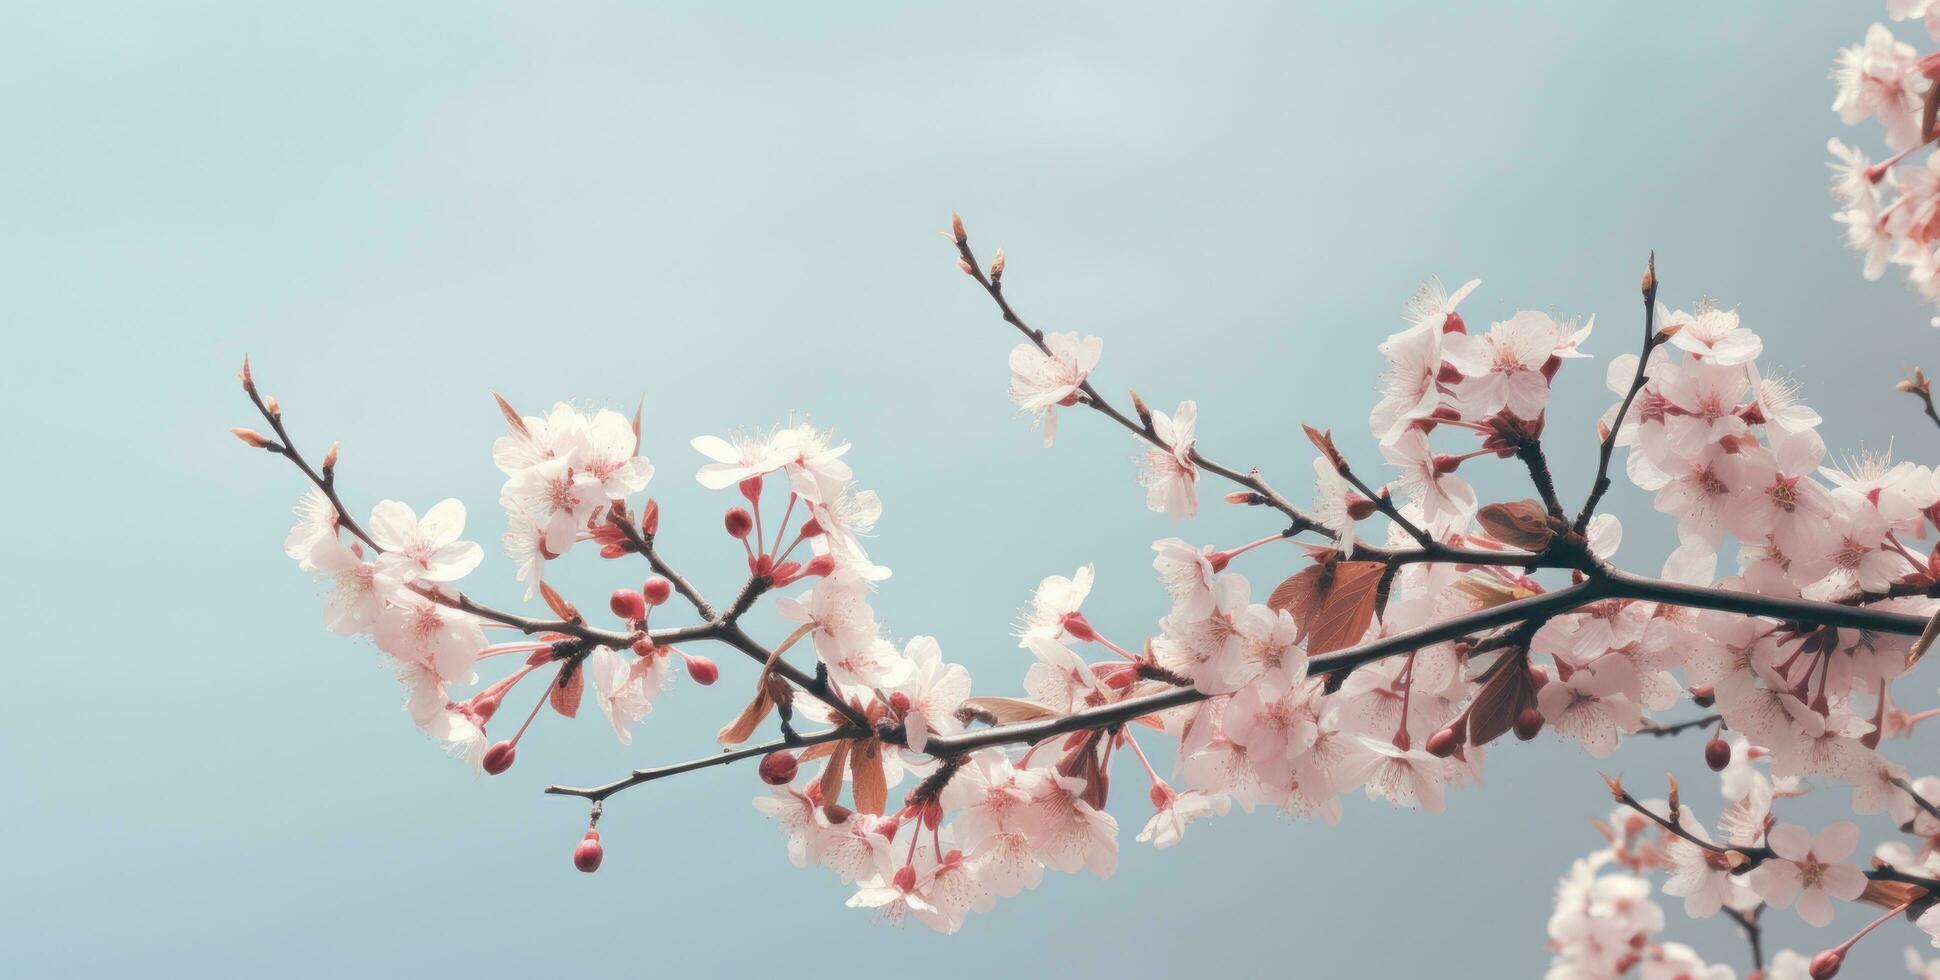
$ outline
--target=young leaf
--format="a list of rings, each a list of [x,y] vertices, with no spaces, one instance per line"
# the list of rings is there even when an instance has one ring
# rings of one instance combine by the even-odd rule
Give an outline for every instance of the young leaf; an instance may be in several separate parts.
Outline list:
[[[529,437],[530,433],[519,413],[501,396],[493,391],[493,396],[503,416],[513,431],[523,436]]]
[[[756,695],[740,714],[717,734],[717,741],[724,746],[733,746],[747,741],[773,708],[774,704],[764,685],[758,685]]]
[[[1538,552],[1547,546],[1554,532],[1549,526],[1545,509],[1538,501],[1527,499],[1512,502],[1490,504],[1479,508],[1477,520],[1491,536],[1504,543],[1532,552]]]
[[[570,675],[552,684],[549,694],[550,704],[560,714],[569,718],[575,717],[585,685],[585,670],[572,670]]]
[[[881,744],[875,737],[853,741],[849,756],[855,809],[880,816],[886,808],[887,788],[881,753]]]
[[[1504,654],[1509,661],[1495,669],[1475,693],[1469,711],[1468,744],[1478,746],[1489,744],[1510,729],[1525,704],[1534,702],[1527,670],[1519,653]]]
[[[540,590],[544,599],[553,612],[563,620],[570,621],[578,621],[580,617],[575,607],[561,596],[549,584],[542,581],[540,585]]]
[[[1341,561],[1330,564],[1317,564],[1284,581],[1270,596],[1267,604],[1272,608],[1285,610],[1292,615],[1304,638],[1310,655],[1319,655],[1352,646],[1364,636],[1373,618],[1377,591],[1386,564],[1367,561]]]
[[[997,696],[977,696],[965,699],[964,705],[983,710],[994,716],[999,724],[1006,724],[1057,717],[1059,713],[1038,703],[1020,699]]]

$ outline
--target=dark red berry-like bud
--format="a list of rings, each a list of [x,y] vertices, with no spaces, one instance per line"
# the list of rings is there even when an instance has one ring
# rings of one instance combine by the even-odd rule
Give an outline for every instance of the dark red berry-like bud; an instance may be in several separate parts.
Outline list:
[[[1461,745],[1461,737],[1453,727],[1445,727],[1432,734],[1426,744],[1426,750],[1433,756],[1446,759],[1454,755]]]
[[[657,574],[648,578],[643,585],[641,591],[644,601],[651,606],[657,606],[667,602],[672,592],[672,583],[667,579]]]
[[[1350,493],[1347,505],[1347,511],[1351,518],[1357,521],[1367,519],[1379,511],[1378,504],[1373,500]]]
[[[736,539],[745,539],[753,531],[753,515],[744,507],[735,507],[728,510],[724,517],[724,525],[728,533]]]
[[[581,872],[592,873],[598,870],[603,859],[603,849],[598,831],[589,829],[574,851],[573,859],[575,867]]]
[[[712,659],[702,655],[692,655],[682,652],[682,656],[688,673],[695,682],[703,686],[710,686],[719,679],[719,668]]]
[[[1707,766],[1714,771],[1722,771],[1729,765],[1732,754],[1730,745],[1720,738],[1714,737],[1706,743],[1704,750],[1704,756]]]
[[[614,615],[622,619],[631,621],[643,619],[646,615],[646,601],[640,592],[629,589],[614,590],[610,598],[610,607]]]
[[[1812,980],[1829,980],[1838,973],[1843,964],[1843,954],[1834,949],[1827,949],[1817,954],[1811,961],[1809,967],[1809,974]]]
[[[1710,708],[1715,702],[1715,693],[1713,687],[1700,685],[1691,688],[1690,693],[1694,704],[1699,707]]]
[[[1539,734],[1544,724],[1544,717],[1534,706],[1522,708],[1513,726],[1515,736],[1521,741],[1529,741]]]
[[[760,779],[771,785],[786,785],[794,780],[798,771],[798,761],[794,754],[783,749],[771,752],[762,758],[758,768]]]
[[[513,765],[516,755],[515,745],[509,740],[495,743],[486,750],[482,762],[482,768],[487,774],[497,775],[506,771]]]

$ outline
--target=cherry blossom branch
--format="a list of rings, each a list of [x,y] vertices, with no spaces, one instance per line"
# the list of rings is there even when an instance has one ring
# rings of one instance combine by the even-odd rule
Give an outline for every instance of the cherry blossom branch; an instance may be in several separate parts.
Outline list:
[[[1644,338],[1637,366],[1629,388],[1620,404],[1617,415],[1608,432],[1604,433],[1600,446],[1597,472],[1591,492],[1572,525],[1578,534],[1585,533],[1599,503],[1612,484],[1609,471],[1617,438],[1635,397],[1648,382],[1647,368],[1652,352],[1669,338],[1659,336],[1654,323],[1658,283],[1655,273],[1653,250],[1647,261],[1647,268],[1641,283],[1644,311]]]
[[[654,572],[667,579],[676,591],[689,601],[703,619],[713,621],[718,617],[712,606],[690,582],[678,572],[658,553],[653,536],[646,533],[636,526],[622,508],[608,508],[607,522],[619,531],[625,540],[627,548],[644,556]]]
[[[1659,737],[1675,736],[1689,730],[1702,729],[1715,724],[1722,720],[1722,716],[1714,713],[1697,718],[1667,725],[1648,723],[1637,733]]]
[[[1922,403],[1924,414],[1938,426],[1940,426],[1940,412],[1936,412],[1935,405],[1932,398],[1930,382],[1919,368],[1915,367],[1910,378],[1900,381],[1897,386],[1899,390],[1915,395]]]
[[[1741,912],[1728,906],[1721,906],[1720,910],[1744,930],[1750,946],[1753,969],[1753,975],[1761,975],[1764,968],[1764,959],[1762,945],[1762,927],[1759,920],[1761,911],[1765,906],[1761,903],[1748,912]]]
[[[726,613],[717,615],[700,593],[657,554],[650,539],[633,529],[629,520],[610,521],[632,533],[628,540],[647,558],[655,571],[668,579],[708,621],[691,626],[646,633],[656,645],[711,639],[732,646],[758,662],[775,661],[769,670],[842,715],[852,724],[867,728],[867,719],[861,712],[832,693],[825,678],[809,674],[778,658],[741,628],[736,621],[773,582],[764,576],[751,577]],[[385,552],[357,522],[337,494],[334,482],[335,447],[326,455],[322,473],[311,467],[291,440],[284,425],[279,403],[258,393],[246,356],[240,378],[246,393],[277,435],[276,442],[244,429],[236,433],[244,441],[289,459],[325,496],[336,512],[337,521],[377,554]],[[598,629],[576,619],[542,620],[511,613],[480,603],[464,593],[425,588],[416,591],[434,602],[531,634],[555,633],[616,650],[629,647],[637,635]]]
[[[1926,798],[1915,789],[1910,782],[1903,777],[1892,777],[1890,782],[1909,796],[1913,802],[1929,815],[1940,820],[1940,807]]]

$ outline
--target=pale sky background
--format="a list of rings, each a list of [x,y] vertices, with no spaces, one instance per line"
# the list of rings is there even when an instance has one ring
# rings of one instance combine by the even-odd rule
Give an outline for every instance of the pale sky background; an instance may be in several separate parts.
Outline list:
[[[874,554],[897,571],[876,606],[896,637],[930,633],[992,693],[1016,693],[1027,661],[1007,630],[1036,580],[1096,561],[1093,619],[1114,636],[1140,637],[1164,611],[1147,550],[1162,535],[1233,544],[1274,528],[1218,505],[1185,529],[1144,510],[1125,435],[1074,413],[1048,453],[1003,397],[1010,332],[957,270],[939,231],[958,207],[979,247],[1008,246],[1012,296],[1037,325],[1105,336],[1102,389],[1200,401],[1202,448],[1307,496],[1310,455],[1297,424],[1331,427],[1375,470],[1365,422],[1380,341],[1420,279],[1483,277],[1471,324],[1527,308],[1598,317],[1594,361],[1568,366],[1550,420],[1552,455],[1567,496],[1585,491],[1606,359],[1635,347],[1639,269],[1655,247],[1667,301],[1717,296],[1767,339],[1766,364],[1800,374],[1834,447],[1887,444],[1929,460],[1940,437],[1890,385],[1912,363],[1940,369],[1926,310],[1894,282],[1866,283],[1841,246],[1824,189],[1831,57],[1884,14],[1880,4],[1409,4],[1014,4],[9,3],[1,12],[0,313],[13,462],[0,494],[12,522],[0,586],[13,666],[0,731],[0,972],[21,976],[194,975],[842,975],[915,969],[938,980],[1041,969],[1076,978],[1195,973],[1529,977],[1540,973],[1552,889],[1608,809],[1599,767],[1646,786],[1674,767],[1707,815],[1718,806],[1695,740],[1631,744],[1602,764],[1552,740],[1495,751],[1484,790],[1455,793],[1439,818],[1351,799],[1340,828],[1259,813],[1201,825],[1165,853],[1130,841],[1148,809],[1130,771],[1112,808],[1128,829],[1112,881],[1057,875],[951,938],[875,923],[828,872],[794,870],[752,799],[754,772],[734,766],[616,796],[606,817],[607,867],[589,878],[569,867],[584,809],[537,791],[705,753],[751,667],[723,653],[721,687],[676,686],[626,749],[597,717],[540,719],[507,777],[477,778],[414,733],[374,649],[322,630],[317,591],[279,552],[301,477],[225,434],[254,420],[233,378],[244,350],[312,453],[340,438],[349,500],[465,498],[489,562],[467,585],[493,602],[517,599],[498,541],[492,388],[531,411],[560,398],[629,408],[643,395],[668,552],[716,596],[740,581],[687,439],[804,414],[852,439],[856,471],[887,503]],[[1609,498],[1630,530],[1621,563],[1654,572],[1671,536],[1634,489]],[[1673,898],[1667,933],[1744,972],[1744,947],[1721,922],[1689,923]],[[642,573],[575,553],[560,578],[586,604]],[[1868,914],[1847,908],[1833,930],[1775,912],[1770,945],[1829,946]],[[1847,968],[1855,977],[1891,974],[1918,931],[1891,924]],[[1245,560],[1259,594],[1297,565],[1283,550]]]

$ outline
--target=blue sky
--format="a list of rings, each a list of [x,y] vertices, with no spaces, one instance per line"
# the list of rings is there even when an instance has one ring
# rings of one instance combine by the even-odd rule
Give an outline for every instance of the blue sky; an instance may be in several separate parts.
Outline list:
[[[1608,806],[1591,759],[1551,741],[1496,752],[1484,790],[1457,793],[1439,818],[1354,801],[1337,829],[1256,813],[1201,827],[1163,854],[1130,843],[1111,882],[1058,876],[947,940],[842,908],[847,891],[825,873],[795,871],[755,810],[752,772],[721,769],[617,797],[606,820],[608,867],[590,878],[568,866],[582,811],[537,789],[703,753],[734,695],[681,685],[625,749],[596,720],[543,719],[508,777],[476,779],[413,733],[374,651],[321,630],[315,590],[279,553],[297,474],[238,448],[224,430],[251,421],[233,375],[245,350],[306,444],[344,443],[341,479],[352,504],[461,496],[491,557],[471,584],[489,600],[514,601],[510,565],[496,555],[493,388],[528,408],[562,399],[644,409],[668,551],[715,595],[738,583],[687,439],[803,414],[853,440],[857,473],[887,504],[874,554],[897,571],[876,606],[897,637],[930,633],[993,694],[1016,691],[1025,665],[1007,625],[1037,579],[1096,561],[1095,621],[1113,635],[1140,636],[1163,610],[1148,570],[1150,540],[1181,531],[1143,508],[1124,435],[1074,415],[1048,453],[1003,398],[1008,331],[959,273],[939,232],[959,208],[980,247],[1006,246],[1011,293],[1034,324],[1106,337],[1100,387],[1201,404],[1201,447],[1304,494],[1309,458],[1298,424],[1331,427],[1363,459],[1377,344],[1420,279],[1483,277],[1472,321],[1529,308],[1599,318],[1591,364],[1569,366],[1550,417],[1551,456],[1568,496],[1587,488],[1604,358],[1634,348],[1637,274],[1654,247],[1667,301],[1734,304],[1826,416],[1829,443],[1930,455],[1936,435],[1890,383],[1934,351],[1926,310],[1893,283],[1865,284],[1828,216],[1823,142],[1838,130],[1825,70],[1881,11],[1824,4],[1427,5],[877,4],[95,4],[19,2],[0,12],[0,108],[13,140],[0,161],[0,308],[15,465],[1,485],[14,551],[0,572],[15,673],[0,721],[0,948],[20,975],[544,974],[566,964],[607,975],[921,968],[937,978],[1046,967],[1076,977],[1229,970],[1489,976],[1537,974],[1551,890]],[[1617,489],[1627,568],[1654,571],[1672,539],[1639,492]],[[1604,766],[1646,783],[1671,768],[1701,787],[1696,740],[1631,744]],[[1668,935],[1742,967],[1741,944],[1717,923],[1687,924],[1673,905]],[[1272,530],[1214,506],[1186,535],[1231,544]],[[1780,914],[1773,942],[1816,948],[1862,916],[1851,910],[1821,936]],[[589,597],[613,587],[616,569],[586,559],[560,578]],[[1864,945],[1852,971],[1897,969],[1900,936]],[[1131,793],[1114,809],[1136,827],[1145,805]]]

